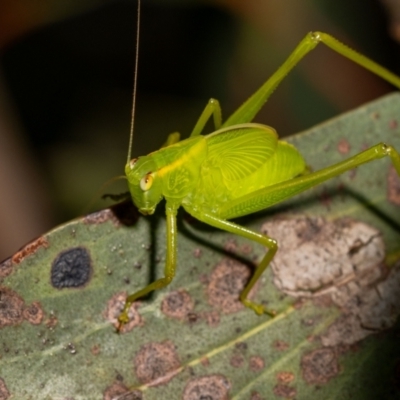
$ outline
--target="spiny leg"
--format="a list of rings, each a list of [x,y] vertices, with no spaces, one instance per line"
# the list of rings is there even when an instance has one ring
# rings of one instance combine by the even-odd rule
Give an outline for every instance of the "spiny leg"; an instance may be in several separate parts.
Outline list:
[[[162,288],[170,284],[175,275],[176,267],[177,252],[176,248],[177,244],[177,225],[176,223],[177,207],[171,207],[167,201],[166,208],[166,233],[167,239],[166,260],[164,272],[164,277],[159,279],[140,290],[130,295],[126,299],[123,310],[118,318],[119,324],[116,331],[120,331],[122,325],[129,322],[128,310],[133,302],[151,292]]]
[[[287,59],[269,79],[245,102],[223,123],[222,127],[227,127],[252,121],[263,105],[280,83],[286,76],[299,62],[304,56],[316,47],[319,43],[323,43],[338,53],[363,67],[399,88],[400,88],[400,78],[375,62],[368,58],[353,50],[328,34],[321,32],[309,32],[303,39]]]
[[[220,128],[222,123],[222,117],[221,108],[218,100],[211,98],[208,102],[202,113],[199,118],[190,136],[191,137],[200,135],[211,116],[213,116],[214,121],[214,125],[216,130]]]
[[[259,243],[268,248],[268,251],[263,258],[257,267],[252,277],[243,290],[240,295],[240,300],[245,306],[250,308],[260,315],[265,313],[271,316],[276,316],[276,311],[267,309],[264,305],[255,303],[247,298],[248,294],[267,267],[275,255],[278,248],[277,241],[269,237],[253,231],[229,221],[224,220],[212,215],[205,213],[201,213],[185,206],[185,209],[196,218],[210,225],[228,232],[239,235],[246,238]]]
[[[221,217],[228,219],[245,215],[259,211],[281,202],[296,195],[321,183],[366,163],[388,156],[391,160],[399,176],[400,176],[400,156],[394,147],[380,143],[364,151],[353,156],[346,160],[321,170],[261,189],[232,201],[220,210]]]

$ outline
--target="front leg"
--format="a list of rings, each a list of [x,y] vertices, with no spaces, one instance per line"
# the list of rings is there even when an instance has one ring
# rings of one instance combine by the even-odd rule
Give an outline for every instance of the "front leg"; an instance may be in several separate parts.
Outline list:
[[[176,205],[170,205],[167,201],[166,208],[166,238],[167,242],[166,259],[164,273],[164,277],[159,279],[133,294],[129,295],[126,299],[123,311],[118,318],[119,324],[116,331],[120,331],[121,327],[129,321],[128,311],[132,303],[138,299],[145,296],[152,291],[160,289],[169,285],[175,276],[177,255],[177,225],[176,221],[177,209]]]
[[[199,118],[190,136],[191,137],[200,135],[211,116],[213,116],[215,129],[217,130],[221,127],[222,121],[222,117],[221,108],[218,100],[211,98],[208,102],[202,113]]]
[[[250,308],[260,315],[264,313],[274,317],[276,315],[276,311],[267,309],[264,305],[255,303],[247,298],[250,291],[272,260],[278,249],[278,246],[276,240],[236,224],[230,221],[224,220],[210,214],[203,213],[196,211],[185,206],[185,209],[196,218],[210,225],[228,232],[236,234],[259,243],[268,248],[268,251],[263,258],[257,267],[252,277],[243,290],[240,295],[240,300],[245,306]]]

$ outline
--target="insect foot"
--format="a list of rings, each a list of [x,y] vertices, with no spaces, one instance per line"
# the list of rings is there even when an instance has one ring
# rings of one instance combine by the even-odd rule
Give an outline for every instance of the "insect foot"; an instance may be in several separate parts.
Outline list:
[[[242,303],[247,307],[252,309],[258,315],[266,314],[270,316],[271,317],[275,317],[277,313],[276,312],[275,310],[271,310],[266,308],[265,306],[260,304],[256,304],[246,299],[241,299]]]
[[[131,305],[131,303],[126,302],[123,310],[121,313],[118,318],[118,325],[116,329],[117,333],[121,333],[120,332],[123,326],[129,322],[129,320],[128,311]]]

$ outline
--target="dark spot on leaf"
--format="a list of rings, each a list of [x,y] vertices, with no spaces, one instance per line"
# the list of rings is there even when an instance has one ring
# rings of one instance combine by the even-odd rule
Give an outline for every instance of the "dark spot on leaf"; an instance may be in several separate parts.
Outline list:
[[[24,300],[15,292],[5,287],[0,287],[0,328],[7,326],[14,325],[21,323],[23,319],[23,314]]]
[[[61,252],[53,262],[51,270],[51,283],[54,287],[59,289],[66,288],[76,288],[84,286],[90,279],[92,270],[90,255],[86,249],[82,247],[77,247]]]
[[[31,242],[26,245],[19,251],[12,256],[12,261],[14,264],[18,264],[26,257],[30,255],[35,253],[38,249],[42,247],[47,248],[48,244],[47,240],[43,237],[39,237],[39,238]]]
[[[110,386],[105,389],[103,396],[103,400],[142,400],[143,398],[142,392],[136,390],[130,391],[125,385],[120,382],[116,382]]]
[[[165,341],[160,343],[154,342],[143,345],[136,354],[134,360],[135,372],[140,382],[153,386],[165,384],[169,382],[179,371],[180,361],[174,345],[171,341]]]
[[[330,348],[322,348],[313,351],[307,354],[302,357],[301,365],[303,378],[307,383],[312,384],[318,385],[325,384],[339,373],[339,367],[336,353]]]
[[[229,392],[231,385],[227,378],[224,376],[219,374],[215,374],[192,379],[188,382],[184,390],[182,398],[184,400],[229,400]]]
[[[31,323],[31,324],[36,325],[40,324],[42,322],[44,315],[44,313],[40,303],[38,302],[34,302],[29,306],[23,309],[23,315],[24,319]]]
[[[161,305],[161,309],[164,314],[171,318],[179,319],[180,320],[184,320],[194,308],[194,304],[192,299],[188,292],[184,290],[178,290],[170,293],[164,298]]]
[[[5,400],[9,399],[11,395],[10,394],[6,385],[3,379],[1,377],[0,380],[0,400]]]

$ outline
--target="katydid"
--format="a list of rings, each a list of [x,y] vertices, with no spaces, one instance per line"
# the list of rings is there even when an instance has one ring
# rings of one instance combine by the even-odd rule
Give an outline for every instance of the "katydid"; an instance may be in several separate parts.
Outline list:
[[[181,206],[195,218],[212,226],[244,237],[265,246],[268,250],[240,295],[242,303],[259,314],[275,315],[274,311],[252,301],[248,297],[249,292],[273,258],[278,248],[277,242],[272,238],[238,225],[229,220],[265,209],[358,166],[383,157],[388,156],[400,176],[400,155],[392,146],[380,143],[341,162],[315,172],[308,171],[305,160],[295,147],[279,139],[275,130],[268,126],[251,122],[262,106],[284,78],[304,56],[321,42],[338,53],[400,88],[400,78],[370,59],[356,52],[326,33],[312,32],[307,34],[279,69],[240,107],[223,123],[219,101],[210,99],[188,139],[180,141],[179,133],[170,134],[163,148],[146,156],[130,159],[130,148],[125,171],[131,196],[134,203],[143,215],[152,215],[158,203],[164,198],[166,202],[166,236],[167,246],[164,276],[128,297],[119,319],[120,326],[128,322],[128,309],[133,302],[153,291],[169,285],[174,278],[177,261],[177,211]],[[207,135],[201,134],[210,117],[214,120],[215,132]]]

